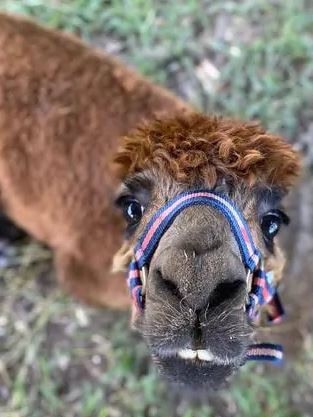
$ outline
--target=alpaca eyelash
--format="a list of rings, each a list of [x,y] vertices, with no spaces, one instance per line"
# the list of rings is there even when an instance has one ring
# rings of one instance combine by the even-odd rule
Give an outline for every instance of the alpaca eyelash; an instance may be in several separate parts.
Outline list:
[[[281,209],[277,209],[272,211],[277,214],[281,217],[282,221],[283,224],[287,226],[288,224],[289,226],[290,221],[290,217]]]
[[[115,205],[121,208],[122,207],[125,205],[127,200],[135,200],[135,197],[131,195],[127,194],[123,194],[119,196],[118,196],[115,201]]]
[[[115,205],[120,208],[122,209],[128,204],[133,201],[136,201],[140,203],[140,202],[136,196],[132,194],[127,193],[119,195],[115,201]]]
[[[275,209],[269,210],[263,214],[260,218],[260,222],[261,222],[263,217],[268,214],[275,214],[281,218],[282,224],[288,226],[290,222],[290,217],[280,208]]]

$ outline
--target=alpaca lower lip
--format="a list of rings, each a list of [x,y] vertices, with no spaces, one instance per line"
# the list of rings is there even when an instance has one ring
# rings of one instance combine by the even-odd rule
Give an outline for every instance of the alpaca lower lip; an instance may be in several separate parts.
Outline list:
[[[198,356],[192,359],[181,358],[178,354],[167,355],[165,356],[153,355],[154,362],[162,376],[169,381],[187,386],[191,388],[196,389],[205,387],[205,389],[212,387],[216,388],[223,384],[226,380],[235,370],[239,368],[239,364],[220,360],[214,358],[214,361],[201,360]]]

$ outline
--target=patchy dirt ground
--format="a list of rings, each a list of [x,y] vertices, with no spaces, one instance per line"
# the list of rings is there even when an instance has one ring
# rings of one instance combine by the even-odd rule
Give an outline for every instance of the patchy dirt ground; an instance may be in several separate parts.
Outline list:
[[[28,238],[15,247],[0,246],[0,415],[4,417],[68,417],[171,416],[176,417],[234,416],[261,417],[269,415],[281,417],[313,416],[313,336],[312,332],[313,256],[313,22],[312,2],[303,0],[244,1],[239,2],[183,1],[156,4],[150,1],[127,1],[105,2],[98,0],[55,1],[51,2],[24,0],[20,1],[4,1],[6,8],[31,15],[48,25],[74,31],[86,37],[94,44],[120,56],[144,73],[165,84],[186,99],[206,111],[218,111],[243,117],[258,118],[273,130],[284,133],[305,154],[303,177],[288,203],[292,224],[282,237],[288,254],[288,265],[282,290],[288,317],[284,324],[263,332],[263,339],[282,341],[287,352],[287,359],[283,368],[251,365],[244,367],[228,389],[219,393],[209,393],[193,396],[165,386],[159,379],[151,365],[146,349],[140,338],[128,330],[128,315],[104,310],[87,308],[66,297],[55,285],[50,251]]]

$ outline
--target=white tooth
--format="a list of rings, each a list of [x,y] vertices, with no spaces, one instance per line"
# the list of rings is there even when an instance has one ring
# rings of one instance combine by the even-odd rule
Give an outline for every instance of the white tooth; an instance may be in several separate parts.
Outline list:
[[[191,349],[182,349],[178,351],[178,356],[179,356],[183,359],[195,359],[197,356],[197,351],[195,351]]]
[[[204,350],[200,349],[202,350],[197,350],[197,354],[199,359],[205,361],[211,361],[215,358],[210,350]]]

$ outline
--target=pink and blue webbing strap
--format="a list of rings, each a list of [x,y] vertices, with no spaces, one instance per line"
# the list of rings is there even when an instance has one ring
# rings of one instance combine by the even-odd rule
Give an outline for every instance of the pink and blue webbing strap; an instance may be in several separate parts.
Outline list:
[[[274,363],[281,364],[283,360],[283,350],[281,345],[269,343],[260,343],[258,344],[250,345],[246,353],[246,361],[268,361]]]
[[[255,269],[260,259],[260,255],[253,242],[250,231],[244,219],[239,211],[235,208],[230,200],[213,192],[207,191],[189,191],[178,195],[169,201],[153,215],[146,227],[135,248],[135,256],[133,261],[130,266],[128,281],[128,285],[132,295],[138,307],[143,307],[144,302],[142,294],[142,286],[139,271],[144,266],[149,264],[155,250],[161,238],[165,232],[171,225],[177,216],[186,208],[196,205],[206,205],[214,207],[225,215],[234,234],[240,250],[244,265],[251,271]]]
[[[258,250],[254,245],[253,240],[248,225],[238,209],[236,209],[231,201],[226,197],[210,191],[188,191],[180,194],[169,201],[153,215],[146,227],[135,248],[135,257],[140,268],[146,265],[148,265],[160,239],[176,218],[184,209],[196,205],[205,205],[213,207],[222,213],[228,221],[239,247],[243,262],[250,271],[254,270],[258,264],[260,259],[260,254]]]

